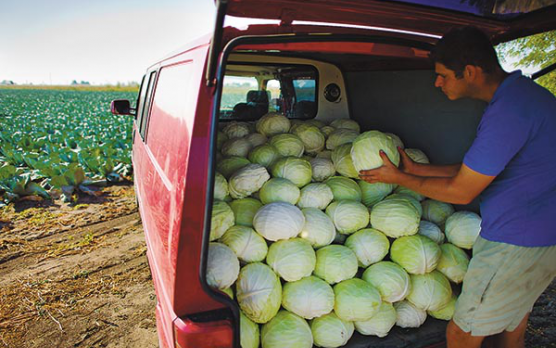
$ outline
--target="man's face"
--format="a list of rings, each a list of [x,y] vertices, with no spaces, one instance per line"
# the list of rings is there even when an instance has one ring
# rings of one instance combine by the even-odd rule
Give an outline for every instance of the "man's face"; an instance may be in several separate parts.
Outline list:
[[[435,63],[435,72],[437,75],[435,82],[435,87],[439,87],[446,96],[451,100],[455,100],[467,96],[466,91],[468,86],[466,81],[463,77],[457,78],[454,71],[449,69],[441,63]]]

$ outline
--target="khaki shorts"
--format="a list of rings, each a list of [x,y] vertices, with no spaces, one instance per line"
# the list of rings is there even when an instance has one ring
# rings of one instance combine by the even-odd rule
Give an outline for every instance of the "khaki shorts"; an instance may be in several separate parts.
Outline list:
[[[457,301],[453,319],[460,329],[466,332],[471,332],[471,336],[487,336],[507,331],[514,331],[525,315],[531,311],[535,302],[556,276],[556,246],[544,247],[523,247],[502,243],[489,241],[479,237],[473,247],[473,255],[463,282],[462,292]]]

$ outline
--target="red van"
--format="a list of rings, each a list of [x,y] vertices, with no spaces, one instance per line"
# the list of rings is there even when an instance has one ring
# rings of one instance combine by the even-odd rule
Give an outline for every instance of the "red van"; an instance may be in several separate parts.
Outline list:
[[[221,158],[217,153],[217,133],[222,126],[232,121],[255,121],[268,112],[279,112],[291,119],[313,119],[329,122],[338,118],[348,118],[359,122],[362,130],[377,129],[398,134],[407,144],[425,151],[433,163],[452,163],[460,161],[474,137],[484,104],[469,100],[449,101],[434,86],[435,73],[428,57],[429,50],[443,33],[456,26],[474,25],[489,33],[494,44],[556,28],[556,2],[434,0],[379,1],[367,0],[307,0],[302,2],[283,0],[216,0],[217,18],[214,32],[188,44],[179,52],[168,56],[148,68],[142,82],[136,108],[131,109],[129,101],[113,101],[113,113],[134,115],[133,161],[136,192],[148,249],[147,254],[157,296],[156,317],[161,347],[203,348],[240,348],[238,305],[226,295],[209,287],[205,279],[211,218],[215,169]],[[384,340],[355,334],[346,347],[443,347],[446,322],[430,319],[419,329],[394,329]],[[225,16],[281,20],[277,25],[252,25],[244,30],[223,26]],[[476,204],[466,208],[477,210]]]

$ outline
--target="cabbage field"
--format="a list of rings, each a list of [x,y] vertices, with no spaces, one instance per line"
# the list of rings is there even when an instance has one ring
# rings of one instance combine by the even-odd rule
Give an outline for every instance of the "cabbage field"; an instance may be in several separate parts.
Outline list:
[[[427,198],[406,188],[382,183],[370,184],[358,178],[358,171],[380,167],[383,163],[378,151],[383,150],[397,166],[401,161],[397,147],[404,148],[403,141],[394,134],[374,130],[363,132],[354,120],[340,119],[327,124],[317,120],[302,121],[290,120],[277,113],[269,113],[255,123],[231,122],[222,125],[218,134],[218,147],[208,262],[206,278],[209,285],[226,293],[237,301],[240,311],[241,348],[316,347],[339,347],[348,343],[355,332],[366,336],[387,337],[394,326],[405,328],[420,328],[429,316],[441,320],[451,320],[469,260],[470,250],[480,231],[481,217],[472,211],[456,211],[452,205]],[[405,148],[405,153],[415,162],[428,163],[428,158],[420,149]]]
[[[94,193],[99,186],[131,178],[132,172],[130,154],[131,150],[132,118],[128,116],[113,116],[109,110],[110,101],[114,99],[136,99],[136,93],[131,92],[14,89],[0,89],[0,205],[28,196],[38,196],[49,200],[54,192],[58,192],[64,200],[70,201],[77,192]]]

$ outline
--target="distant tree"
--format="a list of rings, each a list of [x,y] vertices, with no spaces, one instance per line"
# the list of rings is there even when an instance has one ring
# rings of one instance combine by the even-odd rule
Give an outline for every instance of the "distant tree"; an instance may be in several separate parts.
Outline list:
[[[71,83],[71,85],[78,85],[78,82],[75,80],[74,79]]]
[[[556,63],[556,30],[521,38],[516,40],[501,44],[497,48],[503,60],[507,61],[510,58],[518,59],[516,65],[526,68],[535,67],[539,70],[552,64]],[[556,95],[556,71],[553,71],[536,80],[539,84],[549,89],[552,93]]]

